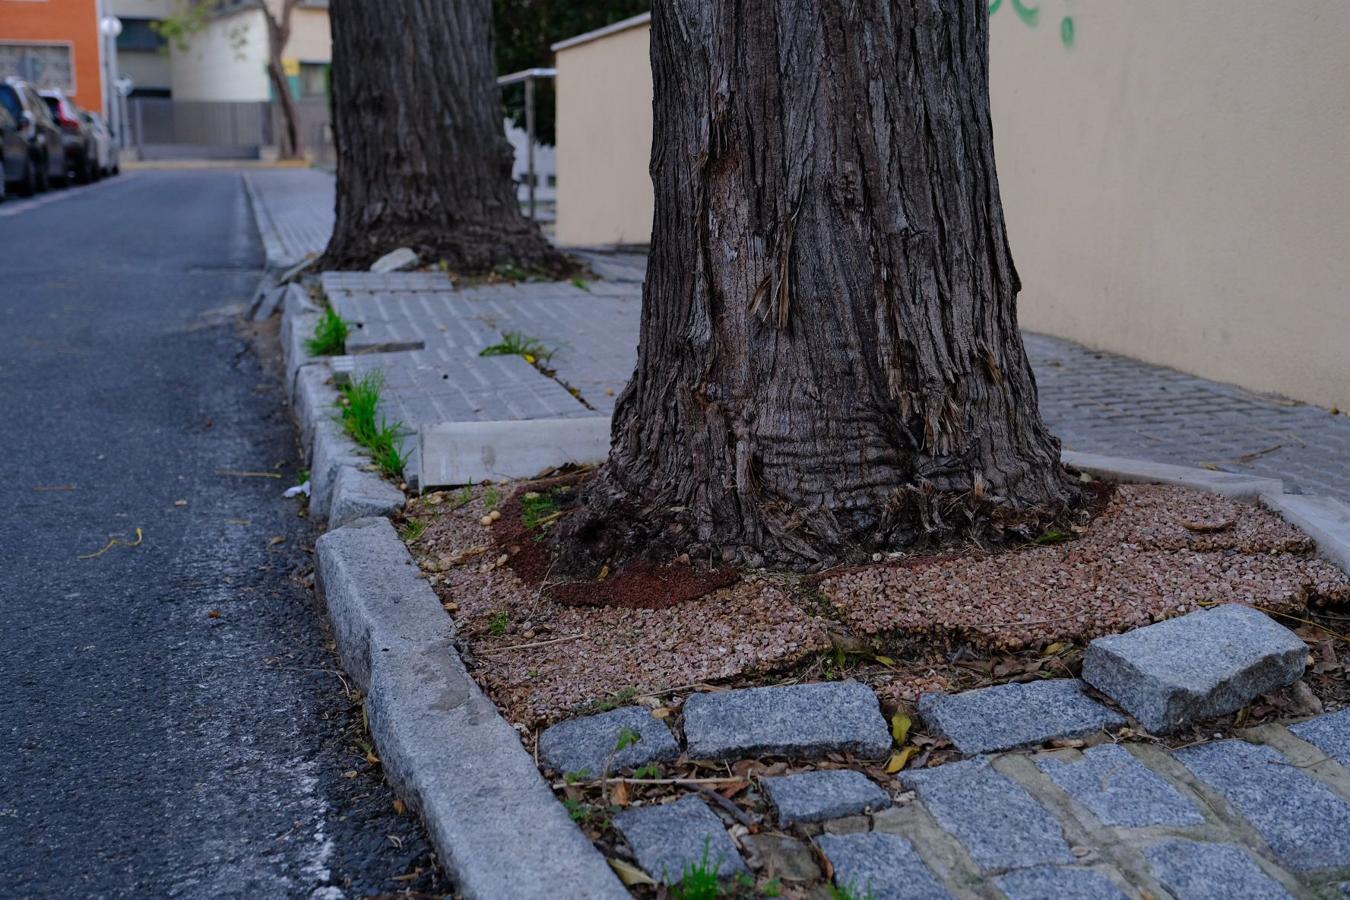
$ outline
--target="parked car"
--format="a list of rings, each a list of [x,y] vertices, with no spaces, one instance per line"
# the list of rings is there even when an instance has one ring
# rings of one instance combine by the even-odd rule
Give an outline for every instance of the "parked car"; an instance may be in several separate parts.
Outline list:
[[[34,191],[46,191],[51,184],[64,185],[68,180],[62,132],[52,118],[44,100],[32,86],[12,76],[0,82],[0,104],[15,120],[29,148],[29,174],[18,177],[21,190],[24,185],[31,184]]]
[[[30,161],[28,144],[14,118],[5,106],[0,106],[0,176],[0,200],[5,197],[11,184],[14,190],[27,196],[35,189],[35,171]]]
[[[85,184],[95,179],[97,166],[97,150],[92,130],[79,115],[79,108],[59,88],[40,92],[53,118],[61,128],[65,153],[66,167],[77,183]]]
[[[120,174],[120,156],[116,141],[107,122],[98,114],[80,108],[79,113],[81,118],[91,130],[96,150],[96,178]]]

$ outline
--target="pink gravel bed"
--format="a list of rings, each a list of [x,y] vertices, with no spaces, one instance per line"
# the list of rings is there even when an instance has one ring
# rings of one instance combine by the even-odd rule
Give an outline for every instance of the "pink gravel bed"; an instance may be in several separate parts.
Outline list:
[[[864,636],[893,638],[909,644],[921,639],[941,645],[965,642],[986,650],[1013,651],[1058,641],[1083,640],[1192,611],[1206,604],[1236,602],[1294,614],[1310,605],[1350,601],[1350,579],[1336,567],[1311,555],[1311,542],[1271,512],[1191,490],[1164,486],[1121,485],[1105,511],[1074,541],[1007,552],[880,565],[823,578],[820,589],[850,628]]]
[[[473,656],[473,674],[513,722],[533,727],[546,724],[582,707],[620,693],[628,703],[635,696],[667,692],[685,686],[749,676],[787,668],[819,654],[830,646],[823,620],[797,604],[779,584],[766,579],[751,579],[668,609],[570,607],[555,603],[524,584],[510,569],[485,553],[465,564],[447,565],[462,551],[491,543],[489,531],[477,521],[486,511],[480,489],[474,501],[447,515],[437,515],[412,549],[442,600],[453,605],[454,617]],[[492,634],[494,621],[502,633]],[[420,503],[413,515],[425,511]]]
[[[1102,513],[1065,542],[997,553],[971,552],[939,558],[911,558],[828,574],[818,581],[819,595],[799,589],[801,579],[752,574],[738,584],[666,609],[574,607],[555,603],[521,581],[492,547],[492,532],[479,521],[488,512],[482,487],[460,508],[458,494],[434,494],[412,503],[407,515],[427,521],[427,529],[410,547],[459,627],[475,676],[512,721],[533,729],[610,699],[630,703],[652,695],[681,694],[700,684],[753,684],[790,672],[815,671],[834,642],[864,641],[901,663],[894,671],[880,673],[878,690],[889,701],[909,700],[921,690],[943,689],[955,670],[944,671],[943,652],[961,643],[974,652],[1011,653],[1064,641],[1077,642],[1192,611],[1207,603],[1238,602],[1298,615],[1306,606],[1350,602],[1350,578],[1315,555],[1310,540],[1271,512],[1181,487],[1122,485]],[[513,490],[508,484],[494,489],[502,500]]]

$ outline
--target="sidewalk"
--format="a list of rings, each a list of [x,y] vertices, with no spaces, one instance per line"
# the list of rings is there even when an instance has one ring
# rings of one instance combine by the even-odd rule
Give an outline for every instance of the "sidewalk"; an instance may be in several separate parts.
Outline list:
[[[1285,479],[1286,489],[1350,500],[1350,418],[1107,353],[1045,335],[1026,334],[1026,346],[1040,385],[1042,414],[1068,450],[1123,456]],[[566,317],[533,301],[502,327],[483,332],[488,337],[504,329],[521,331],[560,349],[557,364],[563,380],[580,388],[595,410],[606,414],[613,409],[610,394],[632,368],[644,259],[638,255],[581,252],[604,281],[591,288],[605,294],[583,315],[576,306]],[[316,170],[265,170],[245,173],[271,267],[284,268],[322,250],[332,227],[333,178]],[[470,291],[465,297],[501,311],[495,301],[511,297],[586,305],[587,298],[564,284],[551,294],[538,284]],[[438,335],[463,326],[467,318],[458,306],[425,304],[395,329],[403,327]],[[438,415],[460,416],[438,402],[439,391],[396,392],[397,415],[410,425],[423,424]],[[481,419],[499,410],[506,418],[582,415],[547,385],[538,386],[549,398],[533,413],[523,407],[477,407],[470,418]],[[363,302],[347,304],[343,315],[383,307],[407,309],[396,283],[366,280]],[[380,355],[362,360],[355,368],[363,372],[381,363],[397,367],[430,365],[431,351],[421,357]]]

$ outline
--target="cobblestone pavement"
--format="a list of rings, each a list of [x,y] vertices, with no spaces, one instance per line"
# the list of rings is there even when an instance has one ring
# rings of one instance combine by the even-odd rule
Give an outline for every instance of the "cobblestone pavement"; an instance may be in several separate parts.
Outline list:
[[[1096,351],[1062,339],[1030,333],[1024,339],[1040,386],[1042,414],[1067,449],[1221,469],[1284,479],[1288,490],[1324,494],[1350,502],[1350,418],[1315,407],[1259,394],[1124,357]],[[484,304],[496,306],[499,322],[561,348],[556,361],[562,379],[579,387],[600,412],[609,412],[615,372],[632,372],[636,314],[644,263],[640,254],[578,251],[604,280],[593,283],[596,302],[582,318],[563,318],[531,301],[509,316],[500,313],[511,288],[498,288]],[[271,264],[280,267],[322,250],[332,227],[332,176],[312,170],[263,170],[246,174]],[[425,307],[404,324],[409,327],[453,328]],[[541,286],[527,285],[518,288],[520,299],[533,298]],[[609,319],[606,300],[625,312]],[[590,371],[601,371],[604,377],[591,383]]]
[[[260,232],[269,269],[285,269],[322,252],[334,227],[335,182],[330,174],[314,169],[261,169],[245,172],[243,176]]]

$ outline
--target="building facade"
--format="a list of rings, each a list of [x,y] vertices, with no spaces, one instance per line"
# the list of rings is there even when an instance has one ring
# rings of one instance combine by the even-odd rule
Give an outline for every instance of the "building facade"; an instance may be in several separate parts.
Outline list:
[[[97,0],[0,0],[0,78],[16,76],[35,84],[41,89],[58,88],[64,91],[82,107],[100,112],[104,110],[103,64]]]

